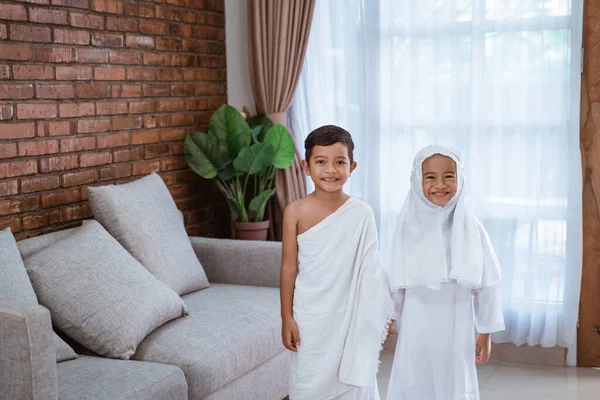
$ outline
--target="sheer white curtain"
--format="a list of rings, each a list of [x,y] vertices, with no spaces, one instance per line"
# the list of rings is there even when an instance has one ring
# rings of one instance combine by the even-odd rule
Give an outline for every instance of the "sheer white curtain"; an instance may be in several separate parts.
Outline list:
[[[458,149],[464,157],[472,202],[491,237],[503,268],[502,293],[507,330],[493,337],[494,342],[569,347],[575,344],[581,270],[581,169],[579,139],[580,56],[583,0],[323,0],[317,2],[304,68],[290,114],[290,123],[301,141],[312,129],[325,124],[338,124],[353,133],[359,166],[346,188],[349,193],[370,203],[377,215],[382,254],[387,257],[395,222],[408,189],[410,164],[417,150],[430,143],[450,144]]]

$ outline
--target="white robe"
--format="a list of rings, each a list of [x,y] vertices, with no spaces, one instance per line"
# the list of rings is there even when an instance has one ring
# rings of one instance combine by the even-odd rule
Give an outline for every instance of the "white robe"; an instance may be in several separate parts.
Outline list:
[[[297,238],[299,270],[296,280],[293,304],[293,315],[298,325],[301,343],[292,357],[290,385],[290,400],[379,400],[376,376],[379,364],[379,353],[387,332],[387,325],[394,307],[388,284],[378,253],[377,233],[371,208],[364,202],[351,198],[335,212]]]

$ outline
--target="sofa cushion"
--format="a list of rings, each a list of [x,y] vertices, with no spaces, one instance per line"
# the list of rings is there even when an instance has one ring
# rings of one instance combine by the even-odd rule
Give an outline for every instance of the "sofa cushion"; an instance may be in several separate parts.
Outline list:
[[[208,287],[209,283],[205,273],[193,250],[180,213],[162,178],[154,173],[136,181],[127,184],[92,187],[88,189],[91,208],[95,219],[99,222],[144,266],[161,281],[181,295]]]
[[[81,356],[77,359],[58,365],[58,382],[59,400],[79,400],[83,399],[106,400],[135,400],[139,399],[150,400],[187,400],[187,385],[184,374],[178,367],[160,364],[131,361],[106,359],[98,357]]]
[[[53,243],[23,260],[40,303],[50,309],[55,325],[68,336],[97,354],[109,357],[127,359],[134,353],[139,342],[151,331],[168,321],[186,314],[185,304],[177,294],[154,277],[136,260],[96,221],[84,221],[83,226],[72,235]]]
[[[29,304],[38,304],[37,298],[24,266],[17,244],[9,227],[0,231],[0,302],[21,302]],[[78,357],[73,349],[54,333],[54,343],[56,355],[56,361],[60,362]]]
[[[274,357],[285,350],[281,342],[281,328],[278,289],[220,284],[212,284],[211,288],[183,296],[191,314],[186,318],[173,321],[160,327],[141,342],[133,358],[138,360],[167,363],[179,366],[186,374],[190,399],[202,399]]]

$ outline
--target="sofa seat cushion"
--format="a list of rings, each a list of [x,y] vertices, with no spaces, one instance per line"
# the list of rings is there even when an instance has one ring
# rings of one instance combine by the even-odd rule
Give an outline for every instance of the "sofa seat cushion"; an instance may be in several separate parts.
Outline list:
[[[191,399],[202,399],[276,356],[285,350],[281,342],[281,327],[278,289],[270,288],[221,284],[214,284],[209,288],[182,297],[189,309],[188,317],[169,322],[148,335],[139,345],[133,359],[177,365],[184,371],[188,382],[188,390]]]
[[[132,400],[136,399],[153,400],[187,400],[187,385],[184,374],[178,367],[160,364],[100,358],[80,355],[77,359],[61,363],[57,365],[59,400],[81,400],[85,399],[104,400]]]

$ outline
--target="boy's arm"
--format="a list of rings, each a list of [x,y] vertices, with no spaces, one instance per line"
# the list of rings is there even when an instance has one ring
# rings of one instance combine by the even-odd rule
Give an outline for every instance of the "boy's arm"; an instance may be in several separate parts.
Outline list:
[[[280,280],[281,312],[281,318],[293,317],[292,306],[293,308],[293,296],[298,267],[297,262],[297,219],[295,205],[292,204],[285,209],[283,220],[282,249],[282,258]]]

